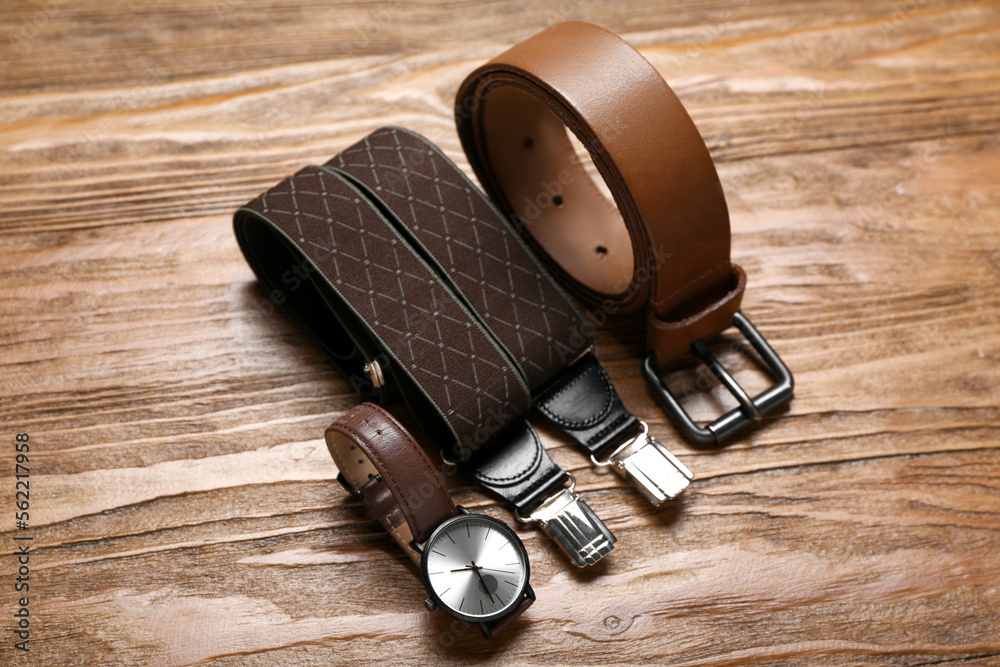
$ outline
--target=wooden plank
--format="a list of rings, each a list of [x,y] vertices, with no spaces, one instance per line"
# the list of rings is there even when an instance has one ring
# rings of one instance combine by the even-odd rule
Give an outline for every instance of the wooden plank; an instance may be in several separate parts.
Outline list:
[[[769,3],[647,2],[292,3],[164,2],[155,6],[55,2],[9,3],[0,102],[0,413],[5,441],[31,433],[32,651],[16,651],[6,625],[2,664],[308,665],[361,663],[620,664],[1000,664],[1000,119],[1000,6],[990,2]],[[674,86],[692,113],[717,161],[733,219],[733,251],[751,278],[744,309],[796,373],[796,397],[789,410],[725,449],[704,452],[683,444],[646,389],[637,367],[644,347],[640,319],[617,320],[598,334],[598,351],[626,402],[699,477],[682,499],[656,515],[616,476],[600,472],[552,432],[542,428],[546,446],[621,540],[615,554],[594,570],[572,571],[538,531],[523,529],[539,602],[492,643],[440,613],[427,614],[416,570],[342,492],[321,437],[327,423],[357,402],[350,387],[268,302],[238,250],[229,225],[232,209],[304,164],[324,160],[381,124],[403,124],[429,136],[467,171],[450,115],[454,89],[475,64],[560,17],[597,21],[625,35]],[[671,381],[700,419],[732,404],[705,371],[684,363]],[[12,619],[15,534],[11,505],[0,514],[4,619]],[[732,336],[715,344],[740,381],[757,388],[766,381]],[[512,522],[508,511],[454,474],[448,481],[458,503]],[[5,499],[15,481],[4,463]]]

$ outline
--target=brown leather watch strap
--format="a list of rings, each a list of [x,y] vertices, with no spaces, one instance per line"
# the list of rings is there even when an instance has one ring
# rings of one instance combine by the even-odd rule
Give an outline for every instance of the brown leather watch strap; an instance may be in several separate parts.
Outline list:
[[[422,561],[422,553],[414,548],[414,543],[424,544],[439,526],[460,513],[432,463],[407,430],[388,412],[373,403],[363,403],[353,408],[330,425],[325,433],[327,446],[340,472],[337,479],[351,494],[360,498],[370,518],[380,523],[419,567]],[[522,600],[501,617],[477,624],[486,639],[492,637],[531,606],[535,599],[534,591],[527,585]]]
[[[745,272],[730,261],[730,226],[724,195],[710,155],[695,125],[669,86],[640,54],[614,34],[588,23],[571,22],[556,25],[518,44],[472,72],[461,85],[456,102],[456,116],[461,142],[479,179],[501,209],[517,217],[529,237],[563,283],[587,303],[612,312],[629,312],[648,305],[647,338],[659,367],[684,354],[695,340],[716,335],[732,323],[746,284]],[[613,198],[614,204],[601,193],[577,156],[566,128],[585,146]]]
[[[364,402],[336,420],[325,432],[326,443],[335,463],[340,471],[342,483],[360,497],[370,517],[379,522],[413,560],[419,564],[421,555],[410,546],[412,541],[424,542],[439,524],[458,513],[450,495],[431,461],[405,428],[391,415],[379,406]]]

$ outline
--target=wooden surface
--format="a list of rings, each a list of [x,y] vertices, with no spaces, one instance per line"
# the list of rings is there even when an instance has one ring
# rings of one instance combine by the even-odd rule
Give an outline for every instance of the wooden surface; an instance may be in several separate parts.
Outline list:
[[[14,535],[32,535],[30,654],[13,649],[14,557],[0,558],[0,663],[42,665],[606,664],[631,663],[699,665],[1000,664],[1000,7],[997,3],[884,0],[861,2],[591,2],[293,2],[53,0],[4,3],[0,63],[0,404],[3,497],[0,554],[15,551]],[[416,570],[343,493],[321,438],[327,423],[358,401],[348,385],[283,317],[259,313],[264,296],[239,252],[229,225],[234,208],[302,166],[324,160],[384,123],[402,124],[433,138],[466,170],[450,113],[454,90],[471,67],[564,17],[591,20],[621,33],[675,86],[716,158],[732,214],[734,257],[750,274],[744,309],[796,373],[796,398],[787,413],[721,451],[698,451],[680,442],[638,375],[643,336],[637,319],[615,323],[600,334],[598,352],[627,403],[698,475],[682,499],[656,515],[617,476],[595,473],[584,457],[547,431],[547,445],[621,541],[602,566],[575,572],[537,530],[520,530],[531,557],[537,605],[492,643],[424,608]],[[31,434],[31,519],[26,532],[13,527],[14,435]],[[703,418],[729,399],[687,370],[692,408]],[[510,521],[507,510],[456,478],[456,501]],[[764,382],[739,351],[723,344],[724,356],[751,387]]]

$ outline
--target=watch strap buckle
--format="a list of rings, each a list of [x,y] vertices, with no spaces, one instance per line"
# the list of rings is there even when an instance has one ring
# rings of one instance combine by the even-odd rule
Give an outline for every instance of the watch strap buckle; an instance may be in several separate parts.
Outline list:
[[[360,500],[362,498],[361,494],[345,477],[341,471],[337,473],[336,480],[352,498]]]

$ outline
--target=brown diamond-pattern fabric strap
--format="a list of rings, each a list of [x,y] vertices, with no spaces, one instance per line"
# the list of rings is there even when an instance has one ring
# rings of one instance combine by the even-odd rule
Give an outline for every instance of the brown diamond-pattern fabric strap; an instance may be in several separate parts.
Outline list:
[[[463,473],[511,504],[515,511],[526,514],[559,489],[571,478],[553,462],[524,416],[531,399],[519,369],[505,349],[410,243],[392,212],[382,210],[343,175],[331,169],[312,166],[298,172],[237,211],[233,227],[244,255],[271,297],[348,378],[360,393],[386,403],[401,395],[432,440],[457,462]],[[378,361],[386,384],[378,388],[361,372],[364,361]]]
[[[439,265],[445,276],[512,355],[533,392],[545,384],[592,346],[592,331],[581,312],[545,270],[523,240],[483,193],[430,141],[403,128],[389,127],[380,129],[345,150],[326,163],[362,183],[388,208],[400,216],[415,243]]]
[[[402,128],[387,127],[370,134],[326,163],[358,182],[380,205],[401,215],[406,232],[451,283],[470,307],[510,353],[531,388],[539,414],[582,446],[591,455],[602,456],[613,450],[641,427],[637,418],[625,409],[609,378],[592,353],[581,354],[592,347],[592,328],[573,302],[541,265],[515,228],[441,150],[425,138]]]
[[[322,285],[321,295],[328,309],[340,314],[339,322],[356,335],[381,342],[373,345],[392,358],[391,372],[410,389],[404,394],[423,398],[414,410],[432,408],[450,432],[449,441],[483,442],[482,433],[495,433],[504,423],[497,423],[497,415],[522,414],[529,408],[528,391],[507,356],[385,217],[345,178],[319,167],[306,167],[248,204],[237,213],[237,230],[241,247],[260,278],[270,284],[276,272],[270,253],[276,243],[292,247],[319,270],[311,277]],[[290,308],[297,319],[310,318],[316,313]]]

